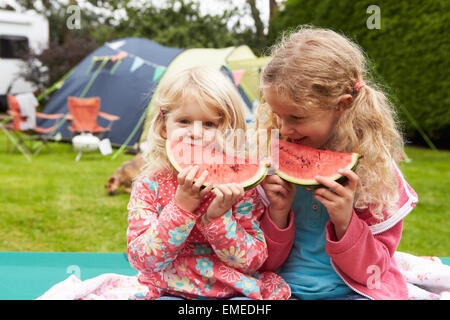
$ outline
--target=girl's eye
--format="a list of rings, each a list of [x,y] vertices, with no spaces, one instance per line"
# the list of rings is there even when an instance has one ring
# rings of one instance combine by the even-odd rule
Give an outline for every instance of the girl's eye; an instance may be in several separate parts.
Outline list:
[[[214,127],[217,125],[213,122],[209,121],[205,122],[204,121],[204,126],[209,127]]]
[[[294,120],[298,121],[299,120],[303,120],[304,118],[305,117],[297,116],[293,116],[292,114],[291,118]]]
[[[185,119],[181,119],[177,121],[180,123],[183,124],[189,124],[189,120]]]

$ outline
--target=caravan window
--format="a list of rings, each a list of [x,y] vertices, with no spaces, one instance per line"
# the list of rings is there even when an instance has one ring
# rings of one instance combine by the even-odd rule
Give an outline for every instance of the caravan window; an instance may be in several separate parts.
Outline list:
[[[0,58],[16,59],[20,59],[23,55],[23,54],[28,52],[29,48],[28,42],[28,38],[23,36],[0,35]]]

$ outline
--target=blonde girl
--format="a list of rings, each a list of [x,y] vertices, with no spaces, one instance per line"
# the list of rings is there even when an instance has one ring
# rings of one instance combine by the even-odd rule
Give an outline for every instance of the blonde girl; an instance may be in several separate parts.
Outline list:
[[[355,172],[346,169],[340,173],[349,180],[343,185],[324,177],[316,177],[317,181],[326,187],[312,191],[297,187],[282,180],[275,175],[267,177],[259,190],[266,196],[268,214],[263,225],[269,247],[269,258],[265,267],[275,269],[288,257],[280,272],[291,287],[293,295],[301,299],[323,299],[353,296],[380,299],[407,298],[406,283],[394,264],[393,254],[400,240],[402,228],[402,220],[412,209],[417,201],[417,196],[404,179],[396,164],[402,152],[403,144],[395,119],[394,109],[380,87],[371,79],[363,51],[353,42],[344,36],[330,30],[304,26],[284,37],[272,50],[272,59],[262,73],[261,84],[264,100],[258,111],[258,127],[266,129],[278,128],[283,139],[315,148],[346,152],[357,152],[363,156]],[[281,245],[279,239],[285,239]]]
[[[149,148],[145,156],[148,163],[142,175],[134,182],[129,204],[128,228],[127,237],[129,262],[139,271],[138,280],[149,287],[148,299],[157,299],[163,297],[191,299],[202,297],[211,298],[228,298],[239,295],[253,299],[285,299],[289,297],[289,288],[280,277],[269,271],[255,277],[255,272],[267,258],[267,249],[263,233],[259,227],[259,220],[265,209],[255,189],[246,192],[237,184],[202,186],[208,174],[205,170],[196,180],[198,167],[190,166],[178,173],[172,169],[165,152],[166,139],[181,139],[188,143],[206,146],[217,143],[216,138],[227,129],[246,129],[240,98],[231,81],[218,70],[205,67],[195,67],[178,73],[164,79],[155,97],[158,107],[151,124],[148,136]]]

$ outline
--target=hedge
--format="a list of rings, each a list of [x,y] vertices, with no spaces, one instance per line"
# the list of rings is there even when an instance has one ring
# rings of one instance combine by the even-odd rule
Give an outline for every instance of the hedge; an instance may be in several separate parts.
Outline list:
[[[396,106],[408,140],[418,143],[423,142],[421,135],[411,118],[411,115],[430,139],[439,147],[450,147],[450,80],[449,76],[450,64],[449,54],[450,50],[449,32],[450,28],[450,2],[445,0],[407,1],[377,1],[376,5],[380,8],[380,29],[368,29],[366,22],[373,12],[366,13],[369,6],[375,4],[373,0],[365,1],[339,0],[287,0],[270,22],[268,39],[269,45],[275,41],[282,31],[288,30],[302,24],[311,24],[318,27],[326,27],[342,33],[353,39],[365,50],[373,64],[374,77],[386,86]]]

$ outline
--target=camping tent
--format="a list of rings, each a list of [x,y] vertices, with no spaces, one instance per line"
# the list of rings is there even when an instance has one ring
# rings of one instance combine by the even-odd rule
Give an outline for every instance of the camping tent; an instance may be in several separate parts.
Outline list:
[[[248,120],[252,118],[253,106],[259,97],[257,88],[260,68],[266,64],[268,58],[257,58],[247,45],[217,49],[182,49],[166,47],[147,39],[139,38],[123,38],[106,44],[94,51],[83,60],[66,76],[53,87],[56,91],[44,109],[44,113],[68,113],[67,96],[84,97],[100,96],[101,100],[101,111],[120,116],[120,120],[115,122],[108,137],[113,145],[135,146],[140,142],[144,141],[149,123],[155,109],[151,99],[154,91],[158,90],[157,85],[166,75],[191,66],[200,65],[210,65],[222,70],[233,81],[243,100],[244,111]],[[69,138],[70,134],[65,123],[59,130],[63,138]],[[101,118],[99,118],[100,125],[106,125]],[[45,121],[38,125],[46,126]]]

